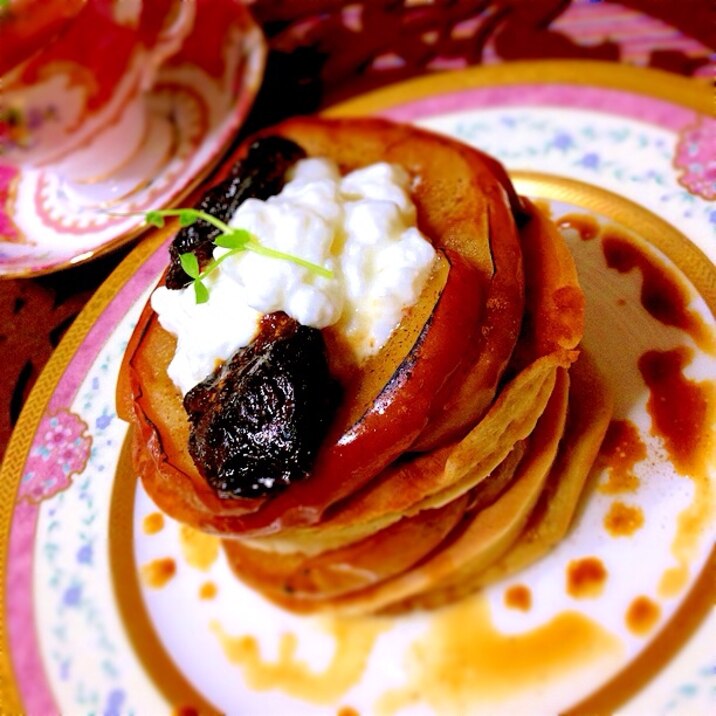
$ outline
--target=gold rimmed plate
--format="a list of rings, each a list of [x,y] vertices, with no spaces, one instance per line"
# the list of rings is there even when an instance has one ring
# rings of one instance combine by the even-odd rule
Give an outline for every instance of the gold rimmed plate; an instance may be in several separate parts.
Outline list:
[[[540,201],[562,226],[575,255],[587,297],[587,345],[616,394],[615,425],[643,448],[628,468],[633,478],[617,486],[613,456],[603,454],[573,529],[552,553],[525,571],[455,605],[440,610],[387,619],[350,620],[298,618],[273,607],[233,579],[215,540],[182,527],[160,514],[135,479],[126,447],[127,429],[114,410],[114,386],[123,351],[138,314],[166,260],[161,231],[137,248],[92,299],[52,358],[31,397],[10,443],[0,479],[0,568],[4,608],[0,667],[2,704],[32,713],[84,710],[155,712],[188,707],[210,712],[336,713],[343,708],[365,713],[607,712],[621,706],[624,713],[713,711],[713,594],[716,528],[716,450],[711,437],[716,409],[716,280],[713,208],[695,167],[703,131],[704,84],[668,77],[677,93],[666,97],[660,73],[584,64],[576,82],[574,65],[529,63],[506,70],[472,70],[410,82],[331,110],[333,114],[377,113],[420,124],[476,144],[505,162],[519,191]],[[705,411],[691,414],[694,445],[683,453],[655,416],[654,401],[668,395],[669,384],[699,395]],[[655,276],[673,290],[671,303],[657,312],[642,290]],[[569,577],[580,564],[592,565],[590,589],[580,591]],[[644,365],[664,357],[670,381],[655,381]],[[665,320],[670,307],[684,306],[691,321]],[[515,586],[530,596],[528,608],[507,598]],[[614,250],[639,258],[629,269]]]

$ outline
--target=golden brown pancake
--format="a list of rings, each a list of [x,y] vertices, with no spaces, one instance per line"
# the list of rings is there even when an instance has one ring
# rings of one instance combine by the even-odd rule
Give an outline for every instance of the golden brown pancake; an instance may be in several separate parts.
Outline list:
[[[360,541],[310,557],[300,554],[277,554],[253,549],[240,540],[223,540],[223,546],[231,567],[248,582],[255,584],[264,592],[294,595],[298,598],[331,598],[361,589],[405,571],[435,549],[452,530],[463,516],[469,497],[464,496],[441,508],[423,511],[412,517],[406,517]]]
[[[310,475],[280,493],[256,499],[217,497],[187,454],[188,424],[179,393],[165,372],[176,345],[147,307],[128,346],[118,388],[118,411],[135,426],[134,460],[147,492],[168,514],[195,527],[221,535],[230,566],[241,579],[274,602],[298,612],[329,611],[351,614],[436,606],[518,570],[550,550],[567,531],[611,414],[611,404],[595,368],[578,350],[584,327],[584,301],[572,255],[555,225],[530,202],[518,198],[498,164],[481,153],[446,138],[380,120],[333,120],[293,119],[270,131],[298,142],[310,156],[330,156],[346,171],[378,161],[397,162],[411,174],[419,227],[433,242],[440,256],[424,292],[383,349],[365,364],[356,365],[334,331],[324,331],[330,366],[344,386],[344,398]],[[344,451],[356,437],[366,448]]]

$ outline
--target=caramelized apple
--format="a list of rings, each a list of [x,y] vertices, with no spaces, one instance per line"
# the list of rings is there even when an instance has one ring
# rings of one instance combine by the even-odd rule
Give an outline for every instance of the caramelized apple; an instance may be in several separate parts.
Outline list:
[[[188,426],[180,395],[167,376],[166,370],[176,343],[149,312],[143,316],[145,323],[139,343],[126,363],[136,420],[142,433],[143,443],[155,456],[156,468],[150,470],[145,462],[142,477],[148,493],[172,516],[202,528],[212,527],[220,532],[242,532],[317,521],[325,507],[353,491],[370,479],[406,450],[425,425],[432,398],[464,352],[479,316],[480,301],[464,302],[464,296],[473,294],[478,281],[474,268],[458,256],[450,255],[451,264],[438,262],[437,279],[429,281],[421,299],[412,310],[418,318],[414,321],[406,317],[407,330],[403,335],[396,333],[394,345],[386,345],[385,354],[403,357],[365,410],[356,417],[356,406],[365,400],[366,384],[376,376],[366,371],[353,388],[357,400],[344,399],[342,408],[319,453],[310,476],[271,500],[219,499],[198,473],[187,451]],[[405,352],[404,338],[413,333],[414,341]],[[252,515],[248,514],[264,503],[266,507]],[[173,486],[176,493],[173,498],[166,499]],[[452,340],[451,331],[457,331],[457,340]],[[437,291],[441,279],[445,284]]]
[[[135,419],[143,438],[138,449],[151,453],[154,469],[145,458],[143,480],[148,491],[168,513],[194,525],[222,532],[271,532],[284,526],[316,523],[327,508],[375,477],[397,457],[410,448],[461,381],[451,377],[462,375],[473,358],[482,333],[486,291],[494,272],[488,220],[490,203],[498,202],[505,217],[510,212],[508,195],[476,153],[451,140],[419,130],[378,120],[340,121],[298,119],[270,130],[296,142],[311,156],[332,156],[345,171],[377,161],[397,162],[411,173],[419,226],[444,255],[431,282],[380,355],[360,371],[319,453],[309,478],[270,500],[219,499],[202,481],[185,450],[186,428],[179,396],[164,373],[174,345],[151,315],[145,315],[137,331],[142,338],[125,362]],[[499,376],[491,375],[489,389],[493,391]],[[443,288],[435,290],[443,276]]]

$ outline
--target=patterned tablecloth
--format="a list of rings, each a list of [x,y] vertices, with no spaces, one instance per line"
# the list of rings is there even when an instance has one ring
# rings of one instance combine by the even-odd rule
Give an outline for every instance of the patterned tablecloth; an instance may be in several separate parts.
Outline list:
[[[712,77],[716,66],[712,49],[715,44],[713,5],[707,0],[571,0],[402,0],[375,0],[358,3],[345,0],[256,0],[250,5],[268,36],[271,49],[265,82],[246,130],[291,114],[313,111],[336,101],[410,76],[469,65],[549,58],[579,58],[654,67],[687,76]],[[0,280],[0,363],[4,372],[0,387],[0,456],[31,388],[56,345],[94,291],[128,252],[128,247],[90,263],[40,278]],[[7,200],[8,182],[0,175],[0,201]],[[5,231],[0,214],[0,236]]]

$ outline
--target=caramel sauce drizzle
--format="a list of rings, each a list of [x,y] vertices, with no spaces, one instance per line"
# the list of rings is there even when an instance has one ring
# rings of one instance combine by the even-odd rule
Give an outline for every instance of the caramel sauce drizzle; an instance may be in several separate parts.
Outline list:
[[[216,560],[219,554],[220,541],[217,537],[202,532],[192,528],[187,525],[181,525],[179,535],[179,541],[183,556],[187,563],[191,566],[202,571],[207,571]]]
[[[635,465],[647,457],[646,445],[641,439],[639,432],[634,423],[628,420],[611,420],[600,450],[599,460],[608,468],[608,478],[606,482],[599,485],[599,490],[607,494],[613,494],[636,491],[639,486],[639,479],[634,472]]]
[[[360,716],[358,711],[352,707],[348,706],[343,706],[338,709],[336,716]]]
[[[469,710],[469,704],[497,701],[522,690],[528,691],[583,665],[604,659],[609,660],[621,653],[623,646],[618,638],[584,615],[573,611],[563,611],[548,622],[528,632],[517,634],[503,634],[496,629],[491,618],[489,604],[483,596],[464,600],[436,613],[425,637],[414,644],[408,663],[410,677],[406,687],[386,692],[375,707],[376,714],[391,714],[414,703],[425,701],[438,713],[461,713]]]
[[[690,505],[679,514],[676,535],[671,549],[679,564],[666,570],[659,585],[659,593],[666,597],[673,597],[683,589],[688,581],[690,560],[704,526],[714,516],[715,498],[713,486],[708,474],[714,452],[714,425],[716,421],[716,386],[713,381],[695,382],[684,376],[684,369],[694,355],[690,348],[683,346],[669,351],[649,351],[639,359],[639,368],[650,392],[647,408],[652,420],[652,433],[662,438],[668,454],[677,472],[690,478],[694,486],[694,494]]]
[[[608,266],[622,273],[627,273],[636,268],[642,273],[641,303],[645,310],[654,318],[665,325],[675,327],[691,336],[699,348],[712,355],[716,355],[716,334],[706,323],[699,313],[688,308],[690,298],[688,290],[678,277],[676,273],[659,264],[631,242],[614,232],[605,232],[602,238],[603,252]]]
[[[686,587],[690,572],[690,562],[704,526],[714,515],[714,495],[708,472],[714,461],[714,434],[716,426],[716,383],[712,381],[697,382],[686,377],[683,370],[693,359],[693,350],[685,345],[671,350],[649,350],[639,358],[638,367],[650,393],[647,406],[652,421],[651,434],[662,439],[669,458],[678,474],[690,477],[695,488],[691,504],[678,516],[677,531],[671,548],[678,565],[666,569],[660,581],[659,592],[662,597],[674,597]],[[716,355],[716,333],[698,312],[689,308],[690,291],[678,274],[648,255],[615,230],[610,229],[602,236],[602,248],[607,265],[622,273],[638,270],[642,274],[641,305],[655,320],[688,334],[701,350],[711,355]],[[616,536],[639,527],[644,517],[616,502],[605,520],[605,526]],[[616,493],[615,487],[632,485],[628,465],[622,463],[616,480],[614,466],[604,491]],[[631,451],[625,448],[625,461]]]
[[[678,595],[687,585],[690,573],[689,567],[685,560],[682,560],[679,566],[673,567],[666,569],[662,575],[658,588],[659,595],[664,598],[672,598]],[[678,537],[675,545],[678,547]]]
[[[158,512],[153,512],[146,515],[143,519],[142,526],[143,530],[146,535],[152,535],[161,531],[164,526],[164,517],[162,513]]]
[[[504,602],[507,607],[523,611],[529,611],[532,604],[532,595],[530,589],[526,585],[520,584],[510,586],[505,592],[504,597]]]
[[[653,350],[645,352],[638,361],[638,367],[650,392],[647,408],[652,420],[652,434],[662,438],[670,458],[678,472],[683,475],[699,475],[706,471],[713,440],[714,408],[716,401],[716,389],[713,382],[698,383],[687,378],[684,374],[684,369],[691,361],[694,352],[684,345],[672,350],[662,351]]]
[[[331,704],[337,701],[361,679],[378,636],[392,625],[392,621],[384,619],[348,619],[331,621],[327,626],[335,641],[335,650],[329,663],[323,671],[317,672],[296,656],[298,640],[295,634],[288,632],[281,635],[278,657],[274,662],[263,658],[256,638],[250,635],[232,636],[226,633],[217,621],[211,621],[210,628],[217,638],[228,660],[241,667],[245,680],[251,688],[260,691],[279,689],[292,696],[311,703],[320,704]]]
[[[218,592],[217,586],[211,581],[207,581],[202,584],[199,589],[199,598],[203,600],[207,600],[215,598]]]
[[[661,612],[660,606],[645,596],[638,596],[630,605],[626,614],[626,623],[631,632],[639,636],[644,636],[652,630],[659,620]]]
[[[598,597],[602,593],[608,574],[601,560],[595,557],[586,557],[581,559],[570,561],[567,567],[567,592],[573,597],[578,599]]]

